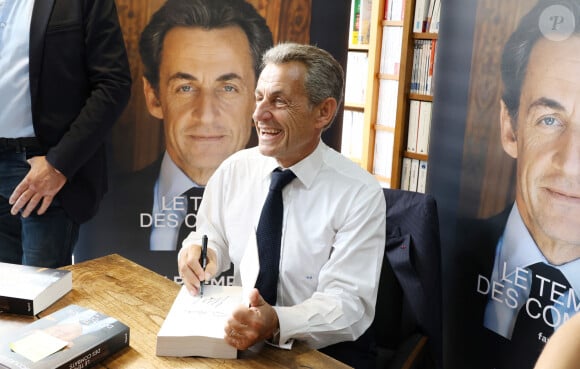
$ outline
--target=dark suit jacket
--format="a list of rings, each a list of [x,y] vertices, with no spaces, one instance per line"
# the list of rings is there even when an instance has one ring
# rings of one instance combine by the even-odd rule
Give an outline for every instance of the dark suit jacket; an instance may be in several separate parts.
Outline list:
[[[127,174],[114,183],[110,192],[105,195],[98,213],[94,218],[82,225],[75,251],[75,260],[82,261],[114,253],[119,254],[168,277],[172,278],[177,271],[177,251],[150,251],[150,242],[151,228],[141,228],[140,223],[140,213],[150,214],[153,206],[153,189],[159,173],[162,158],[158,160],[143,169],[133,173]]]
[[[477,285],[479,276],[490,278],[492,273],[497,243],[504,231],[507,220],[512,207],[510,206],[501,213],[488,219],[462,219],[458,222],[456,241],[453,248],[449,252],[453,269],[450,276],[446,280],[447,295],[446,306],[447,314],[452,324],[447,326],[446,336],[448,340],[447,345],[451,352],[446,356],[452,359],[447,365],[451,368],[491,369],[495,367],[494,361],[498,354],[497,347],[493,342],[499,342],[502,338],[483,326],[484,313],[489,295],[477,293]]]
[[[440,241],[438,215],[435,199],[429,195],[400,190],[384,189],[386,204],[386,257],[383,263],[375,320],[378,342],[388,347],[396,347],[405,339],[418,332],[428,336],[428,343],[431,359],[435,368],[441,368],[442,351],[441,290]],[[387,329],[383,327],[398,327],[398,329]],[[396,277],[396,284],[392,277]]]
[[[67,182],[57,196],[66,212],[77,222],[84,222],[96,213],[100,201],[107,188],[107,173],[104,143],[106,136],[126,105],[130,96],[131,76],[114,0],[36,0],[33,9],[30,33],[30,81],[33,123],[36,136],[47,152],[47,160],[57,169],[67,177]]]

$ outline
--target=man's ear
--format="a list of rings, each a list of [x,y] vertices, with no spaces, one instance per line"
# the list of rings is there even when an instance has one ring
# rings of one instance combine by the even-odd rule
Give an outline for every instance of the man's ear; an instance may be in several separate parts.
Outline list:
[[[161,104],[157,95],[157,93],[148,80],[143,76],[143,86],[145,99],[148,110],[151,115],[161,120],[164,118],[162,109]]]
[[[322,129],[329,125],[334,117],[336,111],[338,107],[337,102],[334,98],[328,97],[319,104],[316,109],[317,111],[316,127]]]
[[[500,105],[500,131],[502,146],[505,152],[514,159],[517,158],[517,131],[513,127],[518,123],[513,121],[503,100],[501,100]]]

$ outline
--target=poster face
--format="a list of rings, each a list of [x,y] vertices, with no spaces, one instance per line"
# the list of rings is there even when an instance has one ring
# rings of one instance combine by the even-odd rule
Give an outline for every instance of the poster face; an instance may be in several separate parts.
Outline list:
[[[210,31],[184,28],[167,34],[162,51],[172,55],[159,66],[160,81],[158,91],[143,78],[147,70],[139,53],[140,36],[153,15],[166,0],[129,1],[115,0],[131,66],[133,85],[131,101],[112,133],[109,190],[102,201],[97,215],[82,226],[75,250],[75,263],[113,253],[117,253],[178,282],[177,257],[185,231],[182,224],[186,224],[190,230],[195,230],[196,214],[201,201],[206,180],[196,181],[192,173],[217,166],[232,152],[258,144],[252,121],[255,99],[254,67],[247,40],[240,29],[228,27]],[[346,60],[349,0],[257,0],[247,0],[267,24],[274,42],[287,41],[316,44],[328,50],[339,60]],[[213,82],[202,89],[222,98],[206,103],[205,115],[198,114],[189,96],[200,87],[192,82]],[[227,142],[209,140],[203,145],[192,145],[188,136],[236,136]],[[233,273],[231,269],[211,282],[221,285],[233,283]],[[325,132],[331,139],[342,126],[338,122]],[[200,2],[217,6],[220,15],[223,7],[217,0]],[[243,19],[259,23],[254,16],[244,13]],[[197,0],[188,0],[182,2],[199,8]],[[262,27],[250,27],[256,32],[263,32]],[[235,93],[235,97],[225,98],[226,92]],[[182,78],[164,78],[160,76],[178,76]],[[206,127],[206,133],[200,133],[200,127]],[[265,41],[255,49],[265,48]]]
[[[468,3],[449,1],[444,4],[438,63],[441,67],[437,76],[430,161],[430,188],[441,210],[444,282],[445,368],[532,368],[539,354],[553,332],[580,309],[580,301],[575,291],[580,287],[580,228],[578,200],[580,193],[580,86],[580,36],[579,31],[580,5],[577,1],[537,0],[500,1],[482,0]],[[462,17],[455,13],[462,12],[463,20],[448,28],[444,24]]]

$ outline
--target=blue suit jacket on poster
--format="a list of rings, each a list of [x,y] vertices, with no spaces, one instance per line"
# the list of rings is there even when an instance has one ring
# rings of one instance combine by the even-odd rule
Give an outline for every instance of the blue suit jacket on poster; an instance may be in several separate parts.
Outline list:
[[[503,345],[507,345],[509,341],[484,327],[484,312],[488,299],[488,295],[476,292],[479,275],[490,279],[492,273],[496,248],[499,240],[504,231],[507,220],[512,207],[510,206],[499,214],[487,219],[462,219],[458,222],[456,242],[450,252],[453,269],[447,279],[447,296],[445,309],[448,313],[449,320],[452,325],[448,324],[446,334],[450,351],[447,356],[452,358],[450,368],[458,368],[467,367],[477,369],[492,369],[497,367],[496,360],[499,356]]]
[[[82,261],[110,254],[117,253],[135,262],[172,279],[177,275],[177,251],[150,251],[150,244],[151,227],[142,228],[140,224],[140,213],[151,213],[153,202],[153,189],[159,173],[162,156],[157,161],[139,171],[127,174],[114,183],[111,190],[103,199],[100,210],[94,218],[81,226],[79,241],[75,250],[75,261]]]
[[[107,188],[107,171],[104,144],[106,136],[126,105],[130,96],[131,78],[126,52],[115,6],[114,0],[38,0],[34,4],[30,29],[29,66],[32,112],[35,135],[47,152],[47,160],[67,177],[67,181],[57,196],[66,212],[79,223],[86,221],[96,213],[100,201]]]

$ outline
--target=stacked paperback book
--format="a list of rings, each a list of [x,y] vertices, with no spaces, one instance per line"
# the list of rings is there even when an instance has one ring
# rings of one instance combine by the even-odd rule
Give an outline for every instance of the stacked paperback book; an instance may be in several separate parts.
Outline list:
[[[0,313],[9,313],[33,316],[38,314],[67,293],[72,289],[72,274],[70,271],[12,264],[6,263],[0,263]]]
[[[76,369],[87,368],[129,345],[129,327],[114,318],[91,309],[72,304],[51,314],[35,320],[28,324],[15,326],[8,330],[3,330],[0,339],[0,368],[17,369]],[[0,313],[6,313],[31,316],[35,316],[72,290],[72,272],[64,270],[0,263]]]
[[[233,310],[242,303],[242,287],[230,286],[206,285],[203,296],[192,296],[183,285],[171,308],[157,336],[157,342],[156,355],[161,356],[199,356],[216,358],[233,359],[237,357],[237,349],[224,341],[224,327]]]
[[[78,369],[85,368],[94,364],[125,347],[129,345],[129,328],[118,320],[90,309],[75,305],[70,305],[54,313],[25,326],[0,339],[0,367],[14,369]]]

